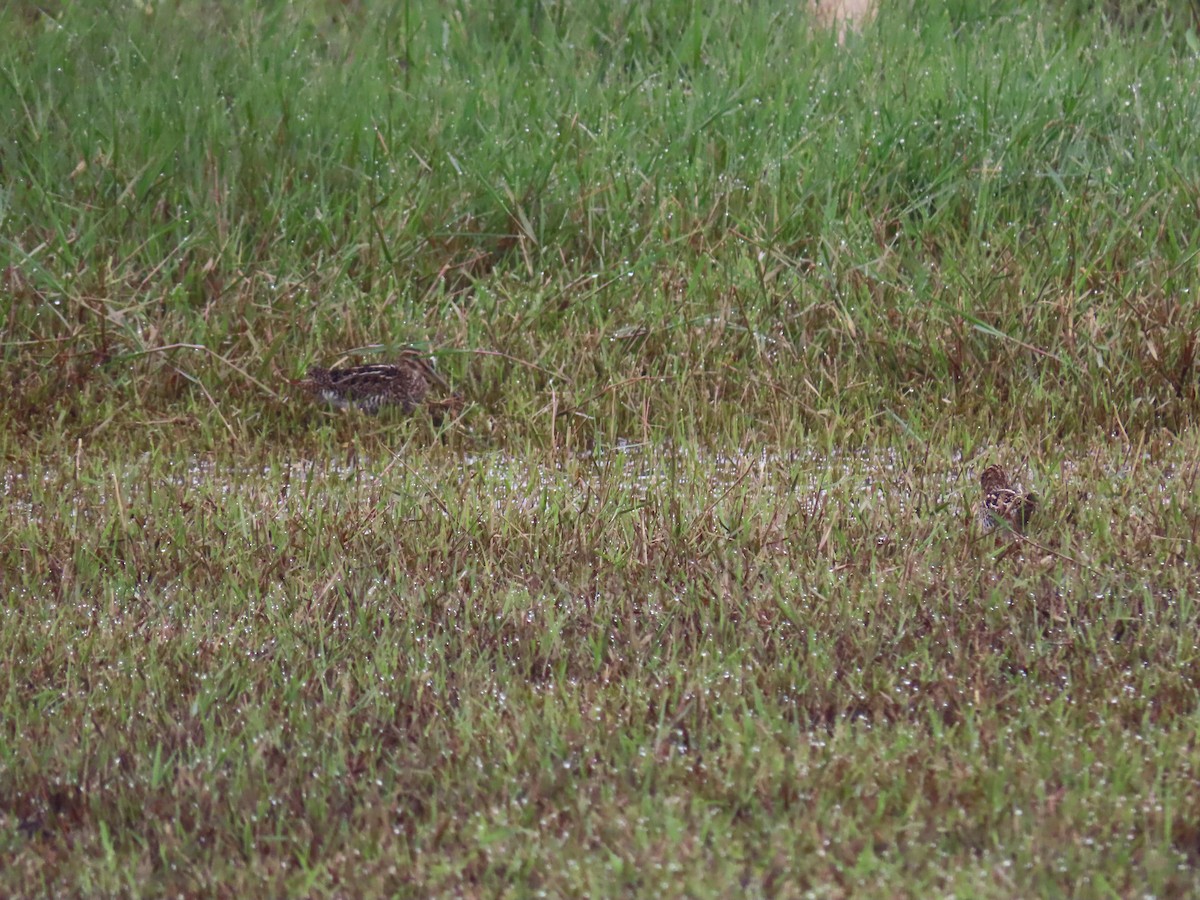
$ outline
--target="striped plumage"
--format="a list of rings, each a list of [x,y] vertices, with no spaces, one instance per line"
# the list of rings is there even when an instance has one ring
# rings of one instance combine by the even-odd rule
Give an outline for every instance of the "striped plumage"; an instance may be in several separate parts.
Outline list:
[[[401,352],[395,363],[362,365],[336,368],[312,367],[300,385],[317,399],[339,408],[354,407],[372,415],[389,406],[398,407],[407,415],[424,403],[433,386],[449,395],[449,385],[435,370],[431,361],[417,351],[409,349]]]
[[[980,479],[983,496],[979,511],[979,519],[985,531],[991,531],[999,526],[1019,532],[1023,531],[1037,506],[1036,494],[1023,491],[1012,483],[1004,469],[998,465],[991,465],[982,472]]]

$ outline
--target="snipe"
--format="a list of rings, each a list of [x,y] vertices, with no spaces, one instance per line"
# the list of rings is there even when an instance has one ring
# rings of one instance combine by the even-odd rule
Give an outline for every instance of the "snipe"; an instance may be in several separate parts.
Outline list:
[[[1002,527],[1021,533],[1038,505],[1035,493],[1022,491],[1019,486],[1013,484],[1005,470],[1000,465],[991,465],[984,470],[980,477],[983,496],[979,511],[979,518],[985,532]]]
[[[353,407],[373,415],[388,407],[398,407],[407,415],[425,402],[431,388],[435,387],[450,396],[445,400],[429,402],[429,406],[452,411],[462,404],[451,392],[449,385],[435,370],[431,361],[416,350],[402,350],[394,363],[327,368],[312,367],[299,385],[318,400],[339,408]]]

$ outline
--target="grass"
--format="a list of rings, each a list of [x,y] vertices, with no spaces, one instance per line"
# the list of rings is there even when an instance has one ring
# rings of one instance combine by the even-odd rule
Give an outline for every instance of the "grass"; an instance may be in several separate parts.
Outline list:
[[[4,895],[210,895],[1183,896],[1200,888],[1196,489],[1200,95],[1194,20],[1164,5],[894,4],[841,45],[794,4],[655,3],[189,3],[9,4],[0,17],[0,323],[0,451],[5,461],[0,517],[0,890]],[[289,383],[313,364],[378,359],[409,343],[429,350],[468,405],[455,423],[331,413],[304,405]],[[984,538],[973,524],[980,470],[1004,463],[1045,500],[1025,539]]]

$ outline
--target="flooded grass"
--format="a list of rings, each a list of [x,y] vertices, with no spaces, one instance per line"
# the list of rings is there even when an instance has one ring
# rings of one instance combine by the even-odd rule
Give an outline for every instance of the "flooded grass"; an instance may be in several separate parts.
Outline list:
[[[1199,887],[1197,473],[1195,126],[1200,117],[1185,23],[1169,17],[1095,19],[1019,5],[910,10],[889,6],[838,38],[793,9],[672,4],[447,8],[414,4],[313,4],[265,13],[239,3],[132,6],[111,22],[82,8],[6,7],[0,69],[2,330],[7,380],[0,388],[0,894],[31,895],[564,896],[1188,895]],[[465,405],[448,419],[324,411],[293,385],[311,365],[383,361],[409,343],[431,353]],[[999,462],[1042,501],[1024,536],[978,528],[979,474]]]

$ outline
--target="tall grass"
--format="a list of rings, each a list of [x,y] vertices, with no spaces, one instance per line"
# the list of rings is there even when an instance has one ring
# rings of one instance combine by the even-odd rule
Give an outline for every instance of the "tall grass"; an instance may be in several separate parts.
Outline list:
[[[1199,64],[1192,22],[1171,10],[967,2],[889,6],[841,43],[795,4],[686,3],[193,3],[11,4],[0,11],[0,354],[0,450],[6,459],[0,517],[0,883],[5,894],[602,895],[1187,894],[1196,877],[1196,484]],[[429,349],[468,404],[453,424],[329,413],[303,405],[290,383],[311,363],[381,359],[407,343]],[[1026,538],[985,540],[973,525],[979,469],[1003,461],[1044,498]]]

